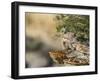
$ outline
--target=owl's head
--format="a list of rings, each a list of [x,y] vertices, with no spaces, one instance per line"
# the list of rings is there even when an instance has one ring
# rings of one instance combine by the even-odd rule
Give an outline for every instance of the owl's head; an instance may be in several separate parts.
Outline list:
[[[66,40],[64,41],[69,40],[71,40],[69,41],[73,40],[74,37],[75,39],[75,33],[69,32],[67,32],[67,33],[63,35],[63,40]]]

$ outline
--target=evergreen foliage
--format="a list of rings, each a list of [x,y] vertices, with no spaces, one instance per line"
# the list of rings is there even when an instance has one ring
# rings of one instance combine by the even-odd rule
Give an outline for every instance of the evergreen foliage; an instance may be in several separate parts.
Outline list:
[[[89,16],[87,15],[81,15],[67,14],[68,15],[62,14],[58,14],[60,15],[56,15],[56,18],[58,22],[57,24],[58,24],[56,28],[57,30],[57,32],[64,33],[71,32],[75,33],[77,40],[81,42],[87,42],[89,45]]]

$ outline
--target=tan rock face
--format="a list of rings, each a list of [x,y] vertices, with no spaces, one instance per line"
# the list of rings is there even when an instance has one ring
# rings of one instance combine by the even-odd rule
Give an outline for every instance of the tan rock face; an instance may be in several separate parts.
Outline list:
[[[55,36],[54,36],[56,33],[56,29],[57,23],[55,17],[56,17],[55,14],[51,14],[39,13],[29,13],[27,11],[25,15],[26,19],[26,36],[33,38],[37,38],[41,40],[43,42],[55,48],[61,49],[61,42],[60,44],[61,40],[60,38],[55,40]]]

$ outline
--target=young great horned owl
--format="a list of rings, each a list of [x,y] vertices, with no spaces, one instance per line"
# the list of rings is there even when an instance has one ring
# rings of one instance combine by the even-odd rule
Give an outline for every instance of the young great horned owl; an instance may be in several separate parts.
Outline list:
[[[69,32],[65,34],[64,35],[62,39],[62,43],[63,49],[67,51],[70,50],[71,51],[75,49],[72,44],[76,42],[75,34],[71,32]]]

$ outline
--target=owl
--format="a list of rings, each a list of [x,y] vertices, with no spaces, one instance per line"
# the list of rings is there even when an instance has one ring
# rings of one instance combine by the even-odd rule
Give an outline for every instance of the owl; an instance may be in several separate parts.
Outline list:
[[[62,46],[64,50],[68,51],[72,51],[76,48],[73,47],[73,43],[77,42],[76,41],[75,34],[71,32],[69,32],[65,34],[64,35],[62,38]]]

